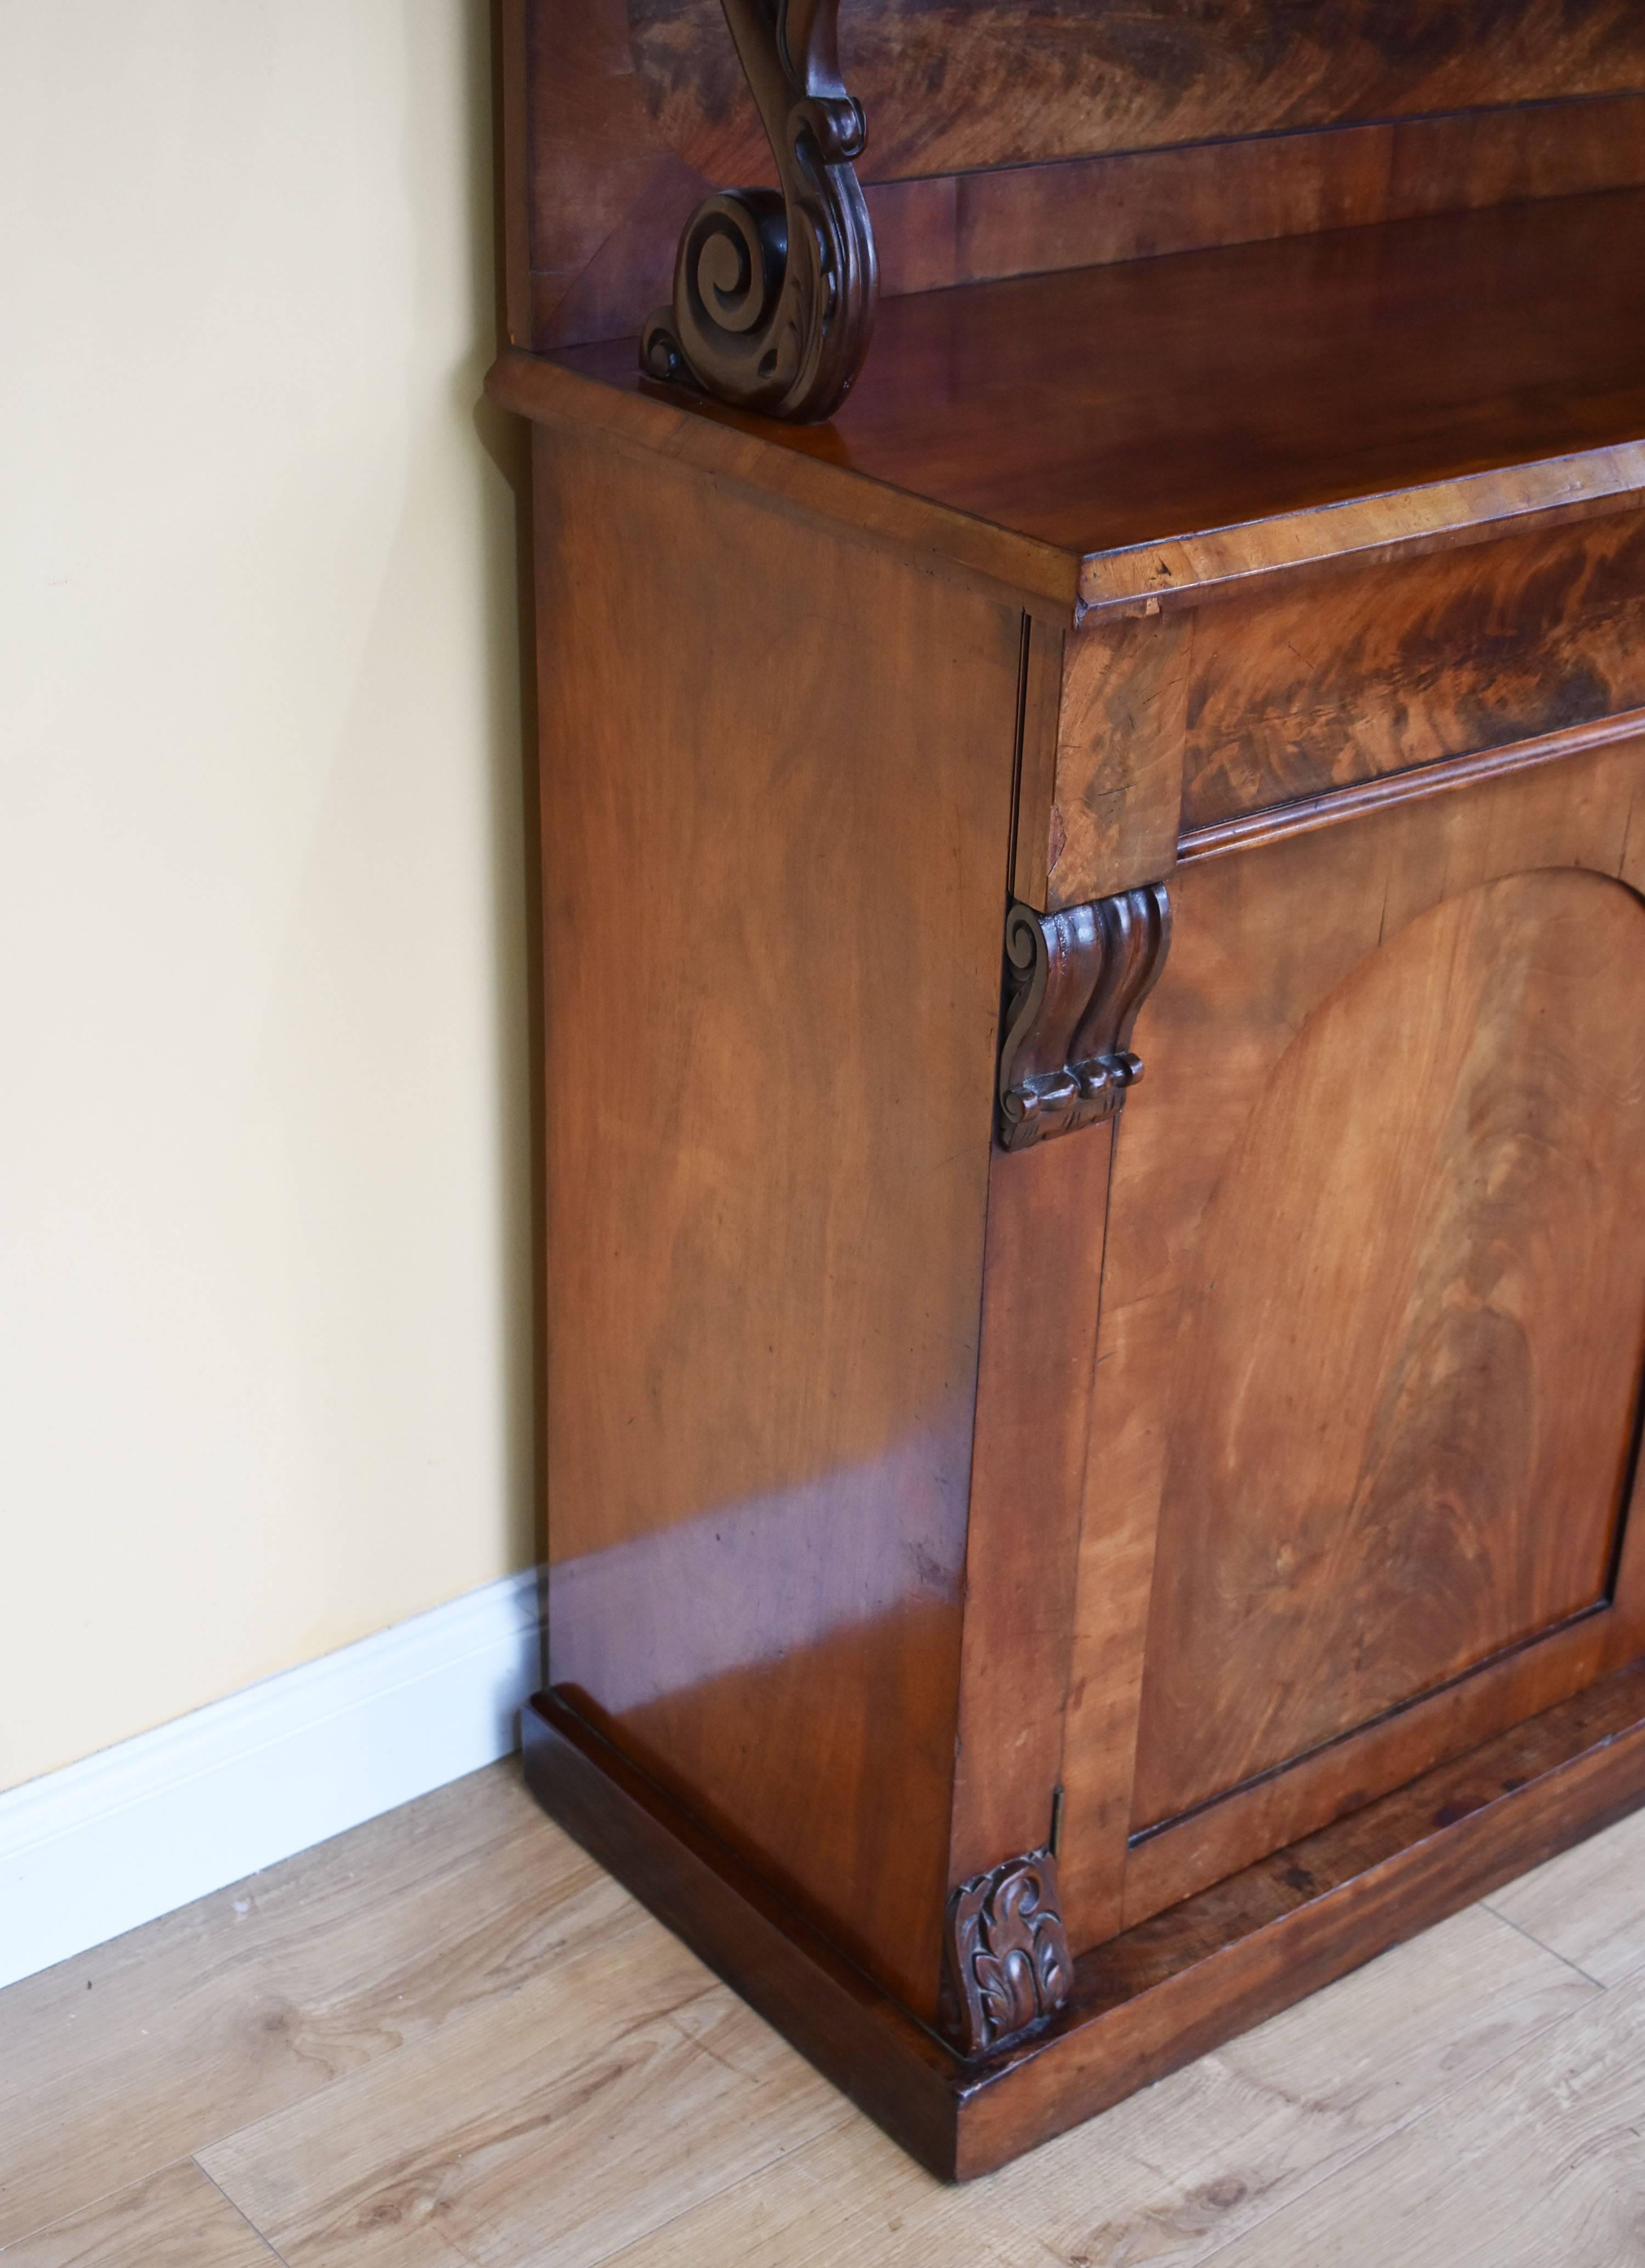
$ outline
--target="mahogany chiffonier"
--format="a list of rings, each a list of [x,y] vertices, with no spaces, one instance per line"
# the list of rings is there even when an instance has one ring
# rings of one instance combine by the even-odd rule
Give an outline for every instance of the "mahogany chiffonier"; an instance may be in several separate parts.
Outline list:
[[[527,1771],[546,1807],[906,2147],[949,2177],[993,2168],[1450,1911],[1645,1799],[1645,1511],[1634,1509],[1645,1323],[1645,8],[1605,0],[505,0],[501,16],[508,334],[490,390],[532,423],[541,757],[550,1625],[547,1689],[527,1713]]]

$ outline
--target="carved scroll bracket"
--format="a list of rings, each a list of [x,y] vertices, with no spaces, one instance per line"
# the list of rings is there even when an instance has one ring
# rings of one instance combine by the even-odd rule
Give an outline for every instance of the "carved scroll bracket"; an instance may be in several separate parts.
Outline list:
[[[1021,1149],[1115,1116],[1143,1068],[1130,1045],[1138,1013],[1162,970],[1169,944],[1171,912],[1167,889],[1157,884],[1047,916],[1014,904],[1007,920],[1006,954],[1010,988],[999,1078],[1000,1140],[1007,1150]]]
[[[672,305],[653,313],[641,340],[641,366],[652,377],[693,384],[734,404],[799,423],[825,419],[839,406],[861,367],[872,335],[877,289],[876,256],[867,208],[851,162],[864,149],[864,113],[840,81],[837,40],[837,0],[723,0],[725,13],[776,158],[783,189],[726,190],[708,199],[686,224],[677,252]]]
[[[1047,1850],[1013,1859],[963,1884],[950,1898],[946,1934],[943,2026],[967,2056],[985,2052],[1009,2040],[1065,2004],[1073,1986],[1073,1964],[1059,1911],[1056,1861]]]

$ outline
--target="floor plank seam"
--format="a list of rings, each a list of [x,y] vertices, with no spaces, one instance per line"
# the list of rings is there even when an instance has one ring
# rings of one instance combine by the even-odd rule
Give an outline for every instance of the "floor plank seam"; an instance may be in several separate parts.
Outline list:
[[[762,2181],[787,2158],[801,2154],[822,2140],[840,2132],[862,2116],[848,2100],[840,2097],[838,2116],[833,2123],[787,2149],[779,2146],[761,2164],[732,2181],[694,2199],[642,2234],[623,2242],[616,2250],[591,2256],[579,2264],[579,2268],[610,2268],[626,2255],[655,2242],[664,2231],[705,2206],[732,2196],[750,2183]],[[677,2020],[678,2009],[670,2009],[662,2015],[692,2052],[704,2055],[737,2080],[749,2083],[734,2064],[694,2036]],[[730,1995],[730,1989],[715,1979],[710,1989]],[[638,2027],[626,2023],[616,2036],[620,2040]],[[639,2020],[642,2024],[656,2020],[649,2015]],[[694,2002],[680,2003],[679,2007],[693,2006]]]
[[[1548,1954],[1602,1993],[1610,1989],[1606,1983],[1589,1971],[1492,1904],[1489,1900],[1480,1900],[1479,1905],[1496,1920],[1513,1930],[1525,1940]]]
[[[94,2213],[122,2196],[146,2186],[181,2169],[193,2167],[209,2181],[210,2177],[190,2154],[185,2154],[164,2161],[77,2202],[64,2211],[55,2212],[46,2220],[0,2240],[0,2262],[24,2245],[35,2243],[82,2216]],[[242,2220],[247,2218],[235,2205],[234,2209]],[[266,2245],[261,2231],[254,2231]]]
[[[188,2161],[203,2177],[267,2250],[273,2259],[280,2264],[280,2268],[289,2268],[289,2264],[270,2237],[253,2221],[239,2203],[208,2170],[195,2155]]]
[[[835,2123],[789,2150],[778,2149],[774,2155],[720,2188],[686,2204],[639,2235],[624,2241],[616,2250],[606,2252],[580,2264],[580,2268],[619,2268],[623,2257],[655,2244],[669,2230],[688,2220],[702,2208],[734,2198],[740,2191],[766,2179],[774,2167],[803,2155],[863,2117],[852,2105],[843,2102],[841,2117]]]
[[[26,2243],[33,2243],[81,2214],[93,2212],[121,2195],[190,2162],[187,2155],[167,2160],[131,2178],[117,2181],[110,2187],[77,2203],[65,2211],[53,2213],[48,2220],[0,2240],[0,2260]]]

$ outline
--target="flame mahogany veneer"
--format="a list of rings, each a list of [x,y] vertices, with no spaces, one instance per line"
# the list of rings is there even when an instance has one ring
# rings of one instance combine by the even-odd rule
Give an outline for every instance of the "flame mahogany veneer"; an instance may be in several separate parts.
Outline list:
[[[548,1689],[527,1714],[527,1771],[545,1805],[876,2118],[945,2177],[998,2166],[1563,1847],[1645,1798],[1645,1514],[1634,1505],[1645,1358],[1645,16],[1618,0],[1322,4],[868,0],[505,0],[501,62],[510,334],[489,387],[532,425],[539,703],[550,1607]]]

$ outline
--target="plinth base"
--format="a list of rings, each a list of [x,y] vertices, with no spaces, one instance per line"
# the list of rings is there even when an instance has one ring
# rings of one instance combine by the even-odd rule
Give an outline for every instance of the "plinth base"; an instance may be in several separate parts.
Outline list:
[[[946,2181],[980,2176],[1102,2110],[1610,1823],[1645,1800],[1645,1664],[1639,1664],[1079,1957],[1070,2003],[1037,2034],[989,2058],[965,2062],[838,1952],[749,1867],[551,1693],[536,1696],[522,1715],[527,1780],[549,1814],[920,2163]]]

